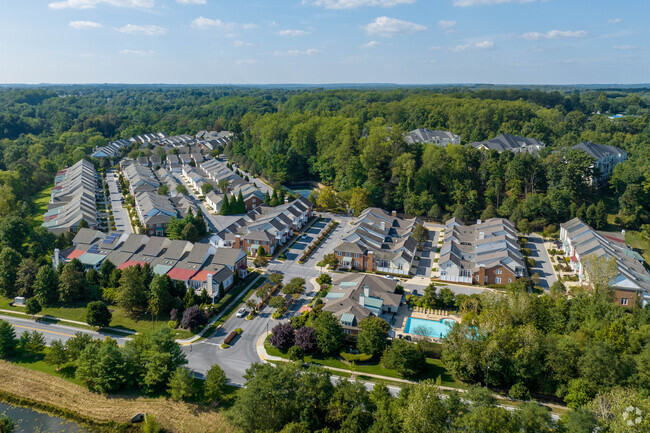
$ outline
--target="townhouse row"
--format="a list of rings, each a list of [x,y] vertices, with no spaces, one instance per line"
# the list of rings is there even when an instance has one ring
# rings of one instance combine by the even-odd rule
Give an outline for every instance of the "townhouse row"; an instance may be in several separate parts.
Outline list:
[[[182,283],[200,293],[204,288],[213,300],[217,297],[220,284],[226,292],[235,282],[235,274],[243,279],[247,274],[247,255],[239,249],[220,247],[210,243],[193,243],[181,240],[171,240],[161,237],[151,237],[140,234],[128,234],[117,232],[106,233],[90,229],[81,229],[73,240],[73,246],[64,250],[55,249],[52,258],[52,264],[56,269],[62,263],[67,263],[74,259],[78,259],[86,269],[99,270],[105,261],[111,261],[119,270],[132,266],[148,264],[155,275],[168,275],[173,281]]]

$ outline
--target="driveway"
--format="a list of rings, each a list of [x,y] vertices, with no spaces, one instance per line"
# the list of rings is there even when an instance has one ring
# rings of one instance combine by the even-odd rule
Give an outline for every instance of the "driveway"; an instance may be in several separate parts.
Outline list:
[[[420,257],[420,261],[419,261],[415,275],[419,277],[431,278],[431,273],[434,266],[434,262],[435,250],[437,245],[435,243],[437,239],[438,232],[430,230],[428,240],[424,243],[422,251],[416,251],[416,255]]]
[[[183,185],[185,186],[188,192],[187,198],[196,206],[201,209],[209,232],[215,232],[219,231],[220,227],[215,220],[215,216],[210,213],[210,211],[202,201],[198,197],[193,191],[191,186],[184,181],[180,173],[169,173],[173,176]]]
[[[557,280],[552,265],[550,258],[544,246],[543,239],[541,236],[534,234],[530,234],[527,238],[529,242],[527,246],[531,251],[530,257],[536,261],[536,266],[531,269],[531,275],[534,273],[538,273],[540,277],[539,286],[545,290],[549,290],[551,285]]]
[[[118,175],[112,170],[108,170],[106,177],[107,183],[109,187],[110,203],[112,207],[116,231],[124,232],[129,234],[133,232],[128,213],[126,209],[123,206],[122,202],[123,196],[119,187]]]

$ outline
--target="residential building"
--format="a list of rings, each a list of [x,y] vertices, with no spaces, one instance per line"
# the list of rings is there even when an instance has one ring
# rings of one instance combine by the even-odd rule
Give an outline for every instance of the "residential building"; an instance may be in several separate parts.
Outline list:
[[[174,281],[181,282],[194,289],[198,295],[204,288],[213,299],[217,298],[219,284],[223,285],[225,292],[235,283],[235,274],[239,277],[245,277],[247,273],[247,255],[239,249],[217,247],[211,244],[198,243],[157,237],[150,237],[143,235],[114,232],[106,234],[100,231],[83,228],[79,231],[73,240],[73,246],[64,250],[55,249],[52,259],[52,264],[57,269],[60,263],[67,263],[74,259],[78,259],[86,269],[100,269],[103,262],[109,260],[121,270],[133,266],[151,266],[153,273],[157,275],[167,275]]]
[[[56,174],[54,184],[50,191],[50,198],[47,211],[44,215],[43,227],[57,235],[69,231],[76,232],[79,224],[83,219],[90,228],[99,229],[99,216],[96,203],[98,197],[104,193],[98,186],[98,180],[96,171],[93,164],[88,161],[82,159],[70,167],[60,171]]]
[[[323,311],[329,311],[339,319],[346,333],[356,335],[359,331],[359,323],[364,319],[371,316],[377,316],[391,323],[402,301],[403,294],[396,293],[397,281],[378,276],[365,274],[340,274],[333,277],[332,286],[326,295]]]
[[[535,155],[546,145],[542,142],[533,138],[519,136],[515,136],[510,134],[501,134],[487,141],[477,142],[473,142],[468,144],[479,149],[486,150],[496,150],[500,153],[504,151],[510,151],[516,153],[529,153]]]
[[[417,242],[411,235],[415,226],[422,223],[418,218],[406,219],[398,217],[395,211],[391,213],[378,208],[366,208],[352,224],[352,229],[343,238],[341,243],[334,249],[334,253],[339,261],[339,268],[345,270],[356,270],[404,275],[409,274],[417,249]]]
[[[424,143],[432,143],[444,147],[451,145],[457,145],[461,144],[461,138],[460,136],[447,131],[435,130],[431,130],[427,128],[418,128],[404,135],[404,139],[407,144]]]
[[[240,249],[255,257],[260,246],[264,249],[267,254],[274,254],[279,246],[283,245],[305,226],[311,218],[313,206],[306,198],[300,197],[295,200],[276,207],[264,205],[250,211],[226,228],[212,237],[210,242],[214,245],[221,247],[230,247]]]
[[[626,245],[623,239],[604,233],[598,232],[577,218],[560,225],[560,237],[566,257],[570,258],[570,266],[580,277],[581,282],[589,282],[589,276],[585,266],[586,260],[592,256],[616,260],[617,274],[609,284],[614,290],[616,302],[620,305],[632,308],[638,303],[644,308],[650,301],[650,275],[643,265],[643,257]]]
[[[483,285],[506,285],[514,281],[518,278],[526,276],[526,266],[521,252],[515,227],[511,221],[501,218],[494,218],[483,221],[479,220],[473,225],[466,225],[455,217],[446,222],[443,243],[441,248],[438,266],[440,271],[440,279],[444,281]]]
[[[592,167],[593,171],[592,177],[589,181],[590,185],[597,185],[606,183],[610,178],[615,166],[627,159],[627,152],[617,147],[613,146],[594,143],[590,141],[586,141],[573,146],[572,149],[580,150],[591,156],[594,160]]]

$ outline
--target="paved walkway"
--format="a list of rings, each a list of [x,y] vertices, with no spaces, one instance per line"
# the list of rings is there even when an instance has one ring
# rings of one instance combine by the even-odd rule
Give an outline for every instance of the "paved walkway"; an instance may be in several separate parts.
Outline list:
[[[85,322],[70,320],[48,315],[37,315],[31,316],[26,313],[18,311],[12,310],[0,309],[0,312],[8,313],[13,314],[23,315],[29,318],[51,320],[90,327],[93,327]],[[101,330],[119,333],[134,335],[138,333],[135,331],[124,329],[109,327],[105,327]]]

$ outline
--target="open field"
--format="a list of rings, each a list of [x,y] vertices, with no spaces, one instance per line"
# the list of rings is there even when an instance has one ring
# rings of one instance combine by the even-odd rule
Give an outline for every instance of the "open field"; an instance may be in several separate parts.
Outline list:
[[[82,387],[60,378],[42,372],[30,370],[8,362],[0,361],[0,396],[15,403],[31,406],[52,412],[65,417],[94,424],[107,426],[113,423],[122,424],[127,422],[138,413],[145,413],[153,415],[165,430],[174,433],[228,433],[234,431],[226,422],[221,412],[194,404],[175,402],[167,398],[149,398],[126,395],[122,396],[117,395],[105,396],[91,392]]]

